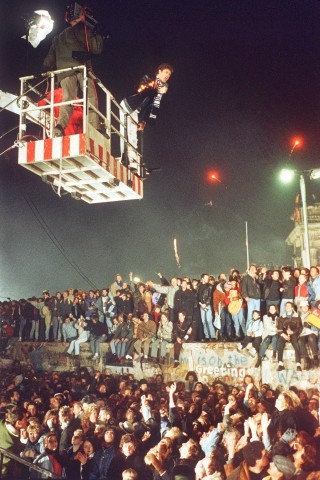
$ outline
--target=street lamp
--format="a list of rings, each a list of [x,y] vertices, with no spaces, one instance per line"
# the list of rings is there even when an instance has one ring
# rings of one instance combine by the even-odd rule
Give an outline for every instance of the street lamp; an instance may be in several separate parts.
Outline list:
[[[308,222],[307,211],[306,188],[305,181],[305,175],[308,175],[310,179],[316,179],[320,178],[320,168],[311,170],[299,171],[293,169],[287,168],[283,168],[280,173],[280,180],[284,183],[290,183],[293,179],[295,175],[299,175],[300,179],[300,189],[302,205],[303,212],[304,234],[305,257],[304,264],[309,269],[311,265],[310,257],[309,234]]]
[[[290,183],[293,179],[295,175],[296,172],[294,170],[286,168],[283,168],[280,173],[280,179],[282,183]]]

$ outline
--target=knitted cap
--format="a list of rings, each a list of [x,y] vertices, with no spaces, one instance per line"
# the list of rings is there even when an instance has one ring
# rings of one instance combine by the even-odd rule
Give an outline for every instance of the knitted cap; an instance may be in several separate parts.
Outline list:
[[[284,456],[280,455],[275,455],[272,460],[275,465],[279,471],[283,473],[284,477],[285,480],[289,480],[293,478],[296,470],[294,463],[288,458]]]

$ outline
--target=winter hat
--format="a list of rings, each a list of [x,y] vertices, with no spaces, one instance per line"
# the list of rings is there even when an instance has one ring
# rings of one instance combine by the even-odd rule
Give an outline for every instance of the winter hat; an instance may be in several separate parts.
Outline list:
[[[283,477],[285,480],[289,480],[293,478],[295,474],[296,469],[294,463],[288,458],[284,456],[280,455],[275,455],[272,460],[275,465],[280,472],[283,473],[284,477]]]

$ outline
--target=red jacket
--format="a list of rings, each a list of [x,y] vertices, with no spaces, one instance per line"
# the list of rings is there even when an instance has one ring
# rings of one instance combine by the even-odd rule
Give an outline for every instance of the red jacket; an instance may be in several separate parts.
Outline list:
[[[298,284],[295,288],[295,297],[302,297],[308,299],[309,295],[308,287],[306,282],[302,284]]]

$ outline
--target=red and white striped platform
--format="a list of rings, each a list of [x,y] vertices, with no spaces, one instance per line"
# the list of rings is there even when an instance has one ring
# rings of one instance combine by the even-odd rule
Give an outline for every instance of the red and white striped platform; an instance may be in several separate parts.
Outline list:
[[[29,142],[22,142],[19,151],[18,163],[25,168],[40,176],[45,181],[72,194],[88,203],[98,203],[131,200],[143,198],[143,183],[141,179],[110,154],[110,141],[90,126],[87,134],[79,134]]]

